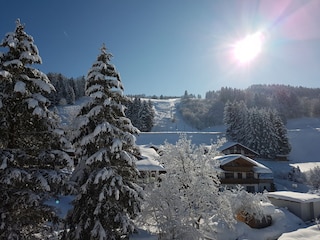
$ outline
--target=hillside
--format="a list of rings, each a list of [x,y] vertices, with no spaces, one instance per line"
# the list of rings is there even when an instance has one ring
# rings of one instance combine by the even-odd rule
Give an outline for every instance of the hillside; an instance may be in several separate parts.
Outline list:
[[[154,126],[152,132],[144,133],[140,133],[137,137],[137,143],[142,145],[149,144],[153,144],[158,145],[163,144],[165,140],[173,144],[178,140],[181,133],[185,133],[188,137],[192,138],[192,142],[195,144],[210,144],[215,141],[219,138],[224,136],[225,126],[216,126],[199,131],[191,126],[186,122],[184,120],[181,115],[177,109],[178,104],[180,104],[181,99],[177,98],[173,99],[160,100],[158,99],[151,99],[154,107],[155,113]]]
[[[151,101],[154,107],[155,112],[154,125],[152,132],[159,132],[180,131],[193,131],[194,129],[183,120],[181,116],[177,110],[177,106],[180,102],[180,98],[175,98],[173,99],[160,100],[156,99],[151,99]]]
[[[187,134],[192,140],[193,144],[209,144],[219,138],[224,136],[225,128],[223,125],[217,126],[200,131],[193,128],[183,120],[177,109],[177,105],[181,102],[179,98],[163,100],[157,99],[151,99],[155,112],[155,120],[152,132],[148,133],[140,133],[137,137],[137,144],[163,144],[165,140],[173,144],[178,140],[179,136],[182,132]],[[309,162],[320,162],[320,155],[317,150],[320,140],[320,118],[300,118],[289,120],[287,123],[288,136],[292,146],[292,150],[289,156],[290,163],[303,165]],[[85,96],[72,105],[58,106],[57,109],[64,125],[68,125],[76,115],[80,105],[88,99]]]
[[[289,140],[292,146],[292,150],[289,156],[289,161],[279,162],[268,160],[258,160],[262,163],[271,168],[274,174],[274,180],[277,190],[286,190],[304,192],[309,192],[309,186],[301,183],[292,182],[287,179],[288,174],[292,166],[299,166],[302,172],[305,172],[316,165],[320,165],[320,159],[318,151],[320,140],[320,118],[301,118],[288,120],[287,127]],[[144,145],[153,144],[157,145],[162,144],[166,141],[174,144],[178,139],[180,134],[184,131],[194,144],[204,144],[208,145],[224,135],[225,130],[224,126],[219,126],[199,132],[195,130],[183,121],[177,111],[177,104],[179,104],[180,99],[171,99],[169,100],[152,100],[156,114],[153,132],[147,133],[140,133],[137,137],[137,145]],[[275,236],[280,233],[292,231],[301,228],[299,231],[291,233],[290,237],[280,239],[296,239],[299,235],[299,239],[303,236],[308,236],[311,232],[313,236],[307,239],[318,239],[319,235],[315,226],[303,230],[308,225],[302,224],[300,220],[283,208],[276,218],[279,222],[270,228],[258,230],[253,230],[243,225],[237,226],[239,239],[257,239],[252,236],[259,236],[263,239],[274,239],[267,236]],[[69,105],[57,107],[64,125],[70,124],[71,120],[75,115],[80,105],[86,99],[84,98],[77,102],[78,105]],[[155,239],[157,238],[146,234],[137,236],[130,239]]]

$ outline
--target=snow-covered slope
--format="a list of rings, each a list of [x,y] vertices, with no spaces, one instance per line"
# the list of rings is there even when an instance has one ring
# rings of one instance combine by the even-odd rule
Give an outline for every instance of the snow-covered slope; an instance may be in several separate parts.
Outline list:
[[[167,99],[163,100],[159,99],[150,99],[154,107],[155,113],[154,126],[151,132],[182,132],[199,132],[198,130],[194,128],[185,121],[179,112],[177,108],[181,101],[181,98],[175,98],[171,99]],[[221,131],[221,127],[224,129],[224,126],[215,126],[215,127],[203,130],[200,131],[201,132],[210,132]],[[144,100],[149,100],[148,98]]]
[[[219,138],[224,136],[225,128],[224,126],[217,126],[201,131],[197,130],[184,121],[182,117],[177,108],[180,103],[181,99],[179,98],[172,99],[167,99],[163,100],[159,99],[150,99],[154,107],[155,113],[154,126],[152,132],[144,133],[140,133],[136,140],[139,145],[151,144],[158,145],[162,144],[166,141],[174,144],[178,140],[180,135],[182,132],[188,136],[188,138],[192,139],[192,143],[197,144],[205,144],[209,145],[214,142]]]
[[[292,150],[289,156],[289,161],[283,162],[269,161],[265,160],[260,162],[272,169],[274,173],[276,185],[279,190],[289,190],[305,192],[308,191],[308,187],[302,184],[294,183],[283,178],[288,172],[292,166],[299,166],[302,171],[306,171],[318,164],[320,165],[320,155],[318,150],[320,146],[320,119],[316,118],[302,118],[289,120],[287,124],[288,134],[289,140],[292,146]],[[177,111],[177,106],[181,99],[170,99],[168,100],[152,100],[155,110],[156,115],[155,120],[155,125],[152,133],[141,133],[137,138],[138,145],[155,144],[163,144],[165,140],[174,144],[178,139],[181,132],[186,132],[194,144],[208,144],[220,137],[224,136],[225,129],[224,126],[217,126],[206,131],[200,132],[197,131],[185,123]],[[259,230],[250,228],[245,225],[237,227],[238,234],[236,239],[249,239],[253,240],[255,236],[262,236],[261,240],[266,239],[275,239],[269,236],[279,236],[279,232],[290,231],[301,228],[305,228],[307,225],[302,225],[293,215],[284,209],[281,211],[276,212],[279,216],[274,216],[274,220],[279,221],[273,227]],[[320,239],[320,232],[316,226],[304,229],[284,235],[278,239],[307,239],[311,240]],[[57,107],[64,124],[68,124],[79,108],[79,105]],[[131,239],[156,239],[156,237],[145,233],[137,236]],[[76,104],[80,104],[87,99],[81,99]]]
[[[297,119],[289,120],[287,124],[288,134],[290,142],[292,146],[292,150],[290,154],[290,161],[297,163],[302,163],[320,161],[320,155],[319,151],[320,143],[320,118],[301,118]]]
[[[220,137],[224,137],[225,130],[225,126],[215,126],[204,131],[198,131],[185,122],[177,110],[177,106],[180,102],[180,98],[175,98],[173,99],[167,99],[163,100],[159,99],[151,99],[155,112],[155,120],[152,132],[148,133],[141,133],[137,138],[137,143],[142,145],[147,144],[163,144],[165,140],[173,144],[178,140],[179,136],[182,132],[188,134],[194,144],[208,144]],[[302,169],[309,169],[311,165],[306,163],[320,162],[320,155],[318,151],[320,140],[320,119],[316,118],[302,118],[298,119],[289,120],[287,124],[288,134],[289,139],[292,146],[292,150],[289,156],[290,164],[299,164]],[[81,104],[89,100],[85,97],[78,100],[75,105],[60,106],[57,108],[64,125],[70,124],[77,113]]]
[[[57,106],[57,108],[56,108],[61,119],[63,125],[67,125],[72,124],[73,119],[75,118],[78,113],[79,109],[80,111],[80,106],[86,102],[90,100],[89,99],[88,97],[82,97],[76,101],[74,105],[65,105]]]
[[[152,130],[153,132],[170,131],[176,131],[178,128],[178,124],[180,124],[180,121],[178,121],[176,114],[177,113],[176,106],[180,101],[180,99],[176,98],[175,99],[161,100],[155,99],[151,99],[151,101],[154,107],[155,112],[155,116],[154,121],[155,122],[154,126]]]

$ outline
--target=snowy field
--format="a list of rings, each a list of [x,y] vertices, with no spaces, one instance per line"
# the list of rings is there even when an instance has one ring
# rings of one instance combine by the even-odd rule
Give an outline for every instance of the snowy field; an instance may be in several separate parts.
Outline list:
[[[303,173],[317,165],[320,166],[320,155],[318,151],[320,144],[320,119],[310,118],[288,120],[287,126],[289,139],[292,146],[292,150],[289,156],[289,161],[277,162],[265,160],[258,160],[273,170],[275,184],[278,190],[285,190],[301,192],[309,192],[309,187],[305,185],[296,183],[289,181],[284,178],[293,166],[298,166]],[[211,143],[224,136],[225,127],[221,126],[214,127],[200,132],[193,129],[184,122],[176,111],[176,104],[180,99],[174,99],[170,100],[152,100],[156,111],[155,125],[152,133],[140,133],[137,137],[137,145],[159,145],[167,141],[173,144],[177,141],[182,132],[186,133],[194,144],[201,144],[210,145]],[[253,229],[242,223],[238,223],[232,234],[228,229],[221,228],[221,232],[218,233],[218,239],[225,240],[246,240],[269,240],[273,239],[288,240],[297,239],[320,240],[320,230],[317,224],[313,223],[305,223],[300,219],[285,209],[278,209],[271,205],[266,207],[266,211],[273,217],[273,224],[269,227],[262,229]],[[78,106],[66,106],[57,108],[64,123],[68,124],[72,118],[76,113]],[[129,239],[136,240],[155,240],[158,236],[153,236],[142,230]]]

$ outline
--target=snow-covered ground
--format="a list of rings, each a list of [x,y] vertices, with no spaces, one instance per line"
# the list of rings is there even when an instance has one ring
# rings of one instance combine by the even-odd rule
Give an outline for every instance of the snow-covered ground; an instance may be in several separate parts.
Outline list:
[[[317,165],[320,165],[320,155],[318,150],[320,146],[320,119],[314,118],[302,118],[288,121],[287,126],[289,139],[292,146],[292,150],[289,156],[289,161],[278,162],[267,160],[258,160],[262,163],[274,171],[275,183],[277,190],[285,190],[301,192],[305,192],[309,191],[309,187],[303,184],[293,182],[285,179],[292,166],[298,166],[303,173]],[[137,145],[147,145],[151,144],[158,145],[163,144],[165,140],[174,144],[178,139],[182,132],[186,133],[194,144],[204,144],[208,145],[220,138],[224,136],[225,129],[224,126],[217,126],[200,132],[195,130],[182,120],[176,108],[180,99],[158,100],[152,100],[156,112],[155,125],[152,133],[140,133],[137,137]],[[224,228],[219,236],[223,239],[242,239],[253,240],[276,239],[284,240],[295,239],[301,239],[316,240],[320,239],[320,231],[317,224],[313,223],[305,223],[300,219],[285,209],[279,209],[269,206],[268,210],[273,219],[273,224],[269,227],[262,229],[252,229],[242,222],[236,225],[236,236],[225,229]],[[68,124],[76,112],[79,107],[77,105],[71,106],[57,107],[64,124]],[[158,238],[142,230],[138,233],[130,238],[137,240],[154,240]],[[83,99],[77,102],[80,105]],[[283,232],[284,234],[280,237]]]

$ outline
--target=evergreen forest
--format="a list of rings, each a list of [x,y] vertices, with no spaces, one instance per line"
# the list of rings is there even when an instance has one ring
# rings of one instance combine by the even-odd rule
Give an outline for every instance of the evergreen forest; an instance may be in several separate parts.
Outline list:
[[[305,117],[320,117],[320,88],[295,87],[286,85],[277,84],[275,85],[253,85],[246,89],[237,89],[229,87],[222,87],[220,90],[207,92],[204,99],[202,99],[186,92],[182,97],[182,99],[179,110],[185,120],[191,125],[197,129],[201,130],[213,126],[223,124],[224,110],[227,102],[239,102],[243,101],[248,108],[254,107],[258,109],[271,109],[277,111],[284,123],[289,119]]]

